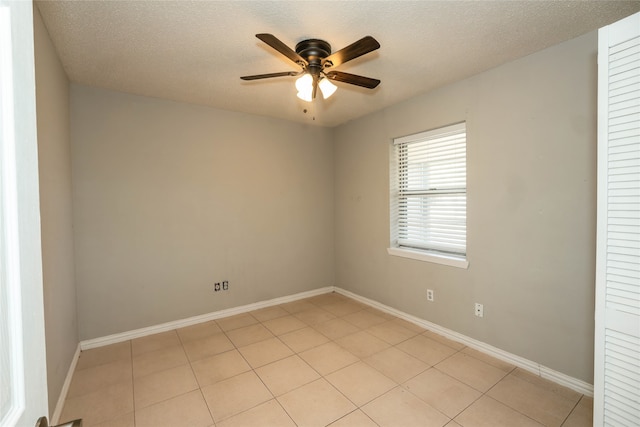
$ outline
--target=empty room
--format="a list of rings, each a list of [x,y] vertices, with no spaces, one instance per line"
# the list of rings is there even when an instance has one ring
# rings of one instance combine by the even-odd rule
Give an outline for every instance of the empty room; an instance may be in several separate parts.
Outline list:
[[[640,1],[0,1],[2,201],[2,306],[2,400],[0,426],[220,426],[631,426],[640,424],[640,216],[640,24]]]

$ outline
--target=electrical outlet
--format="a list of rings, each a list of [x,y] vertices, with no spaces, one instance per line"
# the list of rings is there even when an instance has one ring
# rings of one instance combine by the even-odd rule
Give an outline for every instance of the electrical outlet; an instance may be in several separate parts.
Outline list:
[[[222,289],[224,290],[228,290],[229,288],[229,282],[226,280],[222,282]]]
[[[219,281],[218,283],[217,281],[214,285],[214,291],[217,292],[221,290],[220,285]]]
[[[477,303],[475,303],[475,312],[474,310],[475,316],[483,318],[483,304]]]
[[[430,289],[428,289],[427,292],[427,300],[433,302],[434,300],[434,291]]]

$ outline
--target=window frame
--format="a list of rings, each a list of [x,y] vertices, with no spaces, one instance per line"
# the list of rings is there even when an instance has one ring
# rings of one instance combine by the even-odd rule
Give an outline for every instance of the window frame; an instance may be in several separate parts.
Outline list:
[[[466,269],[469,265],[467,257],[467,240],[466,236],[467,210],[466,202],[467,193],[466,175],[468,171],[466,149],[467,144],[466,129],[466,121],[436,128],[430,130],[396,138],[391,141],[390,152],[390,246],[387,250],[389,255],[446,265]],[[463,132],[465,136],[464,143],[465,150],[464,171],[465,169],[464,189],[458,188],[448,191],[436,188],[410,192],[414,194],[432,196],[438,194],[464,194],[464,213],[465,226],[464,235],[464,253],[447,252],[433,246],[422,248],[399,244],[400,215],[400,197],[401,193],[400,172],[400,147],[436,139],[449,135]]]

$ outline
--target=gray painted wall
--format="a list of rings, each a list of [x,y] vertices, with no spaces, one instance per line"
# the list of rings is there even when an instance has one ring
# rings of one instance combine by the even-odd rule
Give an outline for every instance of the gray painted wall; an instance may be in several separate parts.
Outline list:
[[[398,105],[335,129],[335,233],[336,285],[580,379],[592,383],[593,370],[596,180],[596,63],[597,36],[594,32]],[[389,151],[392,138],[463,121],[468,123],[468,258],[470,265],[467,270],[390,256],[385,250],[389,245]],[[484,319],[473,317],[473,302],[484,303]],[[435,303],[426,301],[426,288],[435,289]]]
[[[332,132],[327,129],[297,124],[279,120],[103,90],[71,84],[74,227],[80,339],[90,339],[332,285],[334,281],[333,210],[333,157]],[[213,293],[213,282],[229,280],[230,290]]]
[[[69,102],[69,83],[37,8],[33,7],[34,29],[38,149],[43,280],[47,358],[47,375],[50,412],[54,409],[78,344],[73,246],[71,187],[71,160]]]

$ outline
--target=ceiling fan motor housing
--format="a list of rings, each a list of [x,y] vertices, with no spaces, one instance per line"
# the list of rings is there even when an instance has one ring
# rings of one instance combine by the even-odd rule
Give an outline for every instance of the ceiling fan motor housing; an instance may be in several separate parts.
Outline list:
[[[322,60],[328,57],[331,53],[331,47],[329,43],[323,40],[317,39],[307,39],[309,40],[304,40],[296,44],[295,51],[298,54],[308,62],[308,69],[313,74],[319,73],[322,69]]]

